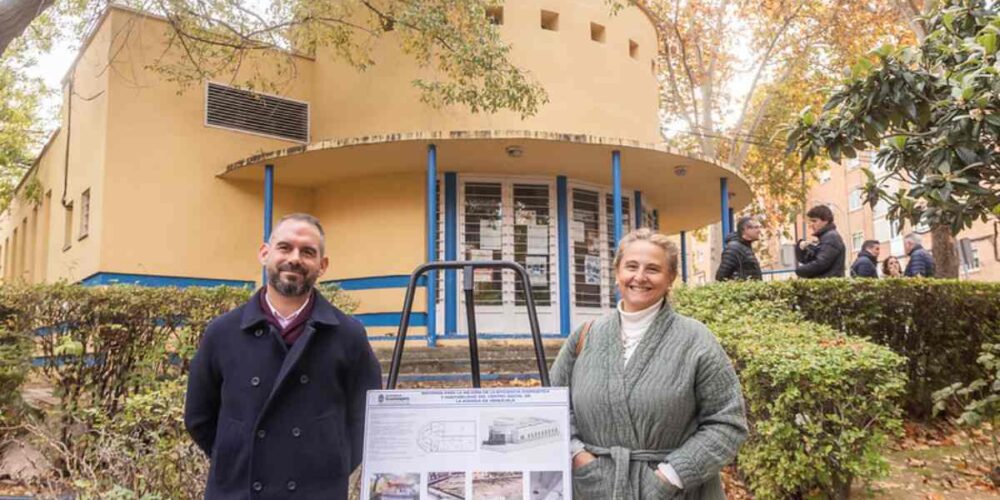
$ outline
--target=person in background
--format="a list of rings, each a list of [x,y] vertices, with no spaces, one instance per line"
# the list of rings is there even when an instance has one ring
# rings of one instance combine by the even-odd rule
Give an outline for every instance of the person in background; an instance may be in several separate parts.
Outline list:
[[[852,265],[850,271],[850,276],[857,278],[878,278],[877,264],[880,251],[880,243],[875,240],[865,240],[856,260]]]
[[[904,251],[910,257],[903,274],[907,277],[934,277],[935,273],[935,262],[932,255],[922,245],[922,237],[914,232],[910,232],[904,239]]]
[[[761,231],[761,225],[754,217],[746,216],[739,219],[737,226],[737,231],[729,236],[726,241],[726,245],[721,256],[721,261],[715,277],[716,281],[741,280],[762,280],[762,275],[759,263],[753,251],[752,244],[760,239]]]
[[[676,313],[668,301],[670,290],[678,272],[678,249],[667,237],[645,228],[634,231],[622,239],[613,263],[617,285],[622,298],[616,310],[578,328],[563,345],[552,368],[552,385],[570,387],[571,403],[571,441],[574,497],[588,499],[662,499],[719,500],[725,497],[719,471],[735,458],[748,433],[741,386],[731,361],[711,331],[700,322]]]
[[[812,240],[800,240],[796,247],[796,258],[800,264],[795,270],[796,275],[802,278],[831,278],[844,277],[846,257],[846,251],[844,243],[836,228],[832,211],[826,205],[816,205],[806,213],[809,228],[813,236]]]
[[[882,262],[882,273],[884,278],[898,278],[903,277],[902,267],[898,259],[894,256],[890,256]]]

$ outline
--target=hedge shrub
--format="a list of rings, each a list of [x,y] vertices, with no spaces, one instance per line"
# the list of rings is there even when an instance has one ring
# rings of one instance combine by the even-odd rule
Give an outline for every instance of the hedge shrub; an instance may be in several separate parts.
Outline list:
[[[132,286],[90,287],[61,283],[42,285],[0,287],[0,298],[9,320],[0,324],[0,339],[11,337],[33,349],[41,362],[37,369],[53,383],[60,403],[54,424],[57,444],[49,449],[81,495],[99,498],[130,498],[137,496],[194,498],[185,492],[200,491],[204,484],[205,461],[184,430],[182,419],[187,368],[208,322],[214,317],[245,302],[254,291],[246,288],[153,288]],[[352,311],[356,304],[349,297],[333,288],[322,288],[324,295],[344,310]],[[4,365],[0,373],[27,373],[30,359],[26,349],[14,363]]]
[[[845,335],[827,326],[804,321],[780,295],[775,297],[769,284],[752,284],[711,286],[679,290],[673,301],[679,312],[700,319],[712,329],[736,365],[747,402],[751,433],[738,458],[738,467],[757,499],[810,497],[845,498],[853,480],[869,481],[888,473],[887,463],[880,454],[889,437],[901,428],[900,398],[905,388],[904,358],[888,349],[861,338]]]
[[[0,288],[0,449],[11,435],[14,429],[19,423],[23,410],[20,393],[20,389],[28,372],[27,368],[31,352],[31,344],[28,336],[19,333],[17,325],[19,317],[15,308],[11,306],[4,289]]]

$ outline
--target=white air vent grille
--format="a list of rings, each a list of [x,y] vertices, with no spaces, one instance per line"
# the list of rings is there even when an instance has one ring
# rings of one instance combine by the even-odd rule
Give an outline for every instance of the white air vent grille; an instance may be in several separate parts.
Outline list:
[[[309,142],[309,107],[307,103],[251,92],[209,82],[207,89],[206,112],[206,124],[231,129],[281,138],[299,142]]]

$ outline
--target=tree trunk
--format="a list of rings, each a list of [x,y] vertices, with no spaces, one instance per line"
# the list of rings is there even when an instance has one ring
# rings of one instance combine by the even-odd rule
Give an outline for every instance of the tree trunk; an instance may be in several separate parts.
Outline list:
[[[0,0],[0,55],[2,55],[13,40],[21,35],[31,22],[53,4],[55,0]]]
[[[932,228],[932,249],[935,262],[935,277],[942,278],[959,278],[960,260],[958,253],[956,241],[948,225],[939,225]]]

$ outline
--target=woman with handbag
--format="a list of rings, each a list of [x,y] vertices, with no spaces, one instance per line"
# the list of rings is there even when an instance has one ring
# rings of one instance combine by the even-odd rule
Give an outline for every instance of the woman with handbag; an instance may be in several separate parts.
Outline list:
[[[678,270],[678,248],[664,236],[642,228],[623,237],[613,263],[621,299],[616,310],[577,329],[564,344],[552,368],[552,385],[570,387],[572,410],[573,489],[575,498],[624,500],[643,499],[725,499],[719,471],[735,457],[747,434],[742,393],[733,365],[712,333],[702,323],[673,312],[667,297]]]

